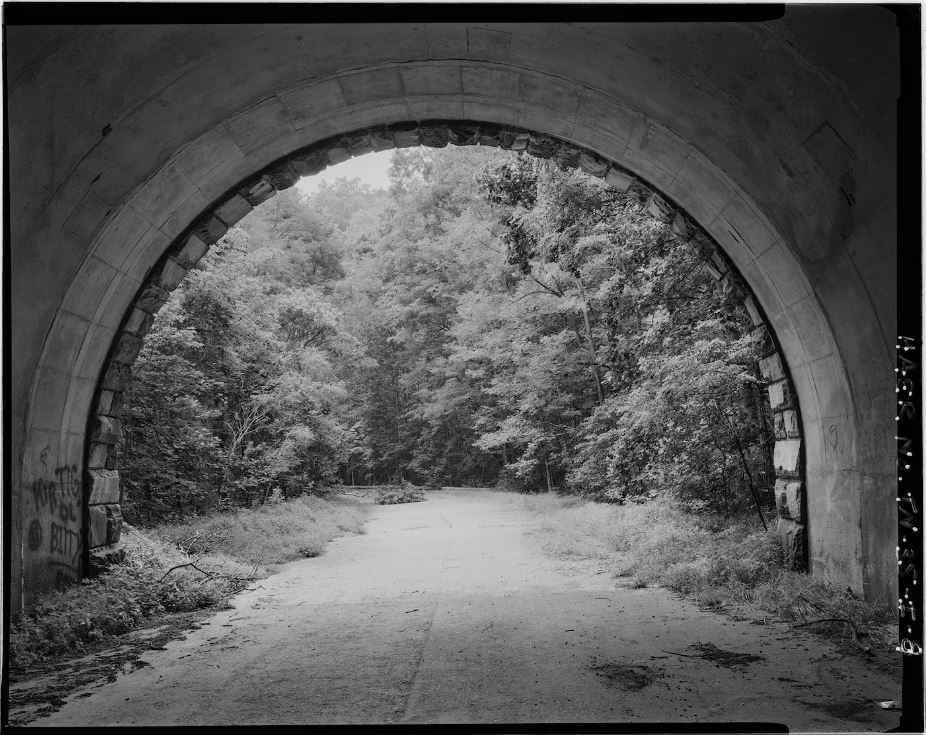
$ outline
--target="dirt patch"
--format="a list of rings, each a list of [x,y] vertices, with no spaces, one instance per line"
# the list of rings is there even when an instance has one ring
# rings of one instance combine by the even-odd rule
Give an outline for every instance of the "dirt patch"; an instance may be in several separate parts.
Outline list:
[[[735,652],[722,649],[710,643],[699,643],[688,646],[699,652],[695,654],[690,654],[660,649],[668,653],[689,658],[700,658],[711,662],[723,668],[739,668],[766,659],[761,655]]]
[[[712,662],[719,666],[727,668],[741,667],[753,663],[766,659],[762,655],[743,653],[738,653],[721,649],[710,643],[697,643],[690,646],[699,652],[701,658]]]
[[[634,691],[638,691],[650,685],[663,676],[663,671],[642,665],[630,665],[611,662],[600,662],[592,665],[589,668],[610,683]]]
[[[824,704],[818,703],[807,703],[812,707],[824,711],[831,716],[841,719],[848,719],[858,721],[868,721],[872,713],[873,707],[872,702],[852,700],[846,701],[828,702]]]
[[[89,652],[85,651],[78,657],[63,655],[48,658],[39,665],[32,668],[13,672],[10,677],[8,726],[22,726],[58,710],[70,698],[78,699],[90,696],[92,691],[77,692],[83,688],[92,689],[115,680],[119,674],[129,674],[149,664],[138,659],[148,650],[164,650],[166,642],[185,637],[186,633],[202,626],[201,621],[214,615],[216,608],[209,608],[187,613],[175,614],[153,621],[160,624],[155,627],[131,632],[100,644]]]

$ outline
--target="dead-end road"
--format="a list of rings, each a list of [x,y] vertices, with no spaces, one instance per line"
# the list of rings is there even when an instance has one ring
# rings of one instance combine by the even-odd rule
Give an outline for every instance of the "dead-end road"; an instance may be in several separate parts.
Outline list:
[[[702,610],[662,589],[629,589],[587,564],[550,559],[532,533],[538,520],[496,492],[453,490],[429,494],[425,503],[376,507],[364,535],[340,537],[320,557],[293,563],[234,600],[234,608],[215,615],[206,626],[143,656],[147,665],[104,685],[74,691],[62,709],[32,725],[163,725],[500,722],[768,721],[786,724],[793,731],[883,731],[897,725],[897,713],[879,709],[877,700],[899,699],[900,681],[863,665],[814,636],[778,624],[756,625]]]

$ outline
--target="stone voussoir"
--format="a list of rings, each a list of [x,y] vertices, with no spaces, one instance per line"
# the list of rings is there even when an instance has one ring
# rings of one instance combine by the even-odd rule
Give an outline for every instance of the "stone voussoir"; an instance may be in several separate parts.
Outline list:
[[[121,438],[121,424],[119,420],[113,417],[105,416],[97,416],[94,420],[90,438],[91,442],[106,444],[116,444]]]
[[[197,236],[191,233],[186,238],[181,240],[179,246],[171,250],[171,255],[180,265],[188,270],[195,266],[209,250],[209,244],[206,243]]]
[[[801,474],[801,453],[802,443],[800,439],[787,439],[783,440],[776,440],[774,450],[773,461],[776,471],[777,478],[800,478]]]
[[[141,349],[143,342],[142,338],[128,331],[123,331],[120,335],[116,343],[112,358],[114,361],[126,364],[132,364],[137,357]]]
[[[92,469],[88,470],[90,491],[88,501],[89,505],[110,504],[116,504],[120,502],[120,483],[118,471],[102,469]]]
[[[251,206],[255,207],[277,194],[276,190],[265,177],[260,176],[247,183],[239,189],[238,193],[246,199]],[[215,240],[207,241],[207,244],[212,244],[220,238],[216,237]]]
[[[239,194],[235,194],[217,207],[214,211],[214,215],[228,228],[232,227],[252,211],[253,207],[244,197]]]
[[[216,216],[212,215],[208,215],[194,224],[191,232],[207,244],[211,245],[217,242],[221,237],[225,235],[228,229],[228,225]]]

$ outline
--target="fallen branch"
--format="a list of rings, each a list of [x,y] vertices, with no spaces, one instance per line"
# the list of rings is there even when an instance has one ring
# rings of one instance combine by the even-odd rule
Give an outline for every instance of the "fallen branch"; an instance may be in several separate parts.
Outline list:
[[[196,561],[176,565],[168,570],[164,574],[159,581],[163,581],[169,574],[177,569],[187,567],[191,567],[204,574],[209,575],[210,573],[204,570],[197,566],[199,559],[195,560]]]

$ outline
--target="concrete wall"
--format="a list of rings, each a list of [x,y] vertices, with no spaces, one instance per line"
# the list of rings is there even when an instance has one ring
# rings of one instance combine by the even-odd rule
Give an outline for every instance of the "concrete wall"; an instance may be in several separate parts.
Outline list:
[[[893,343],[895,330],[897,33],[891,13],[877,8],[788,7],[784,20],[752,24],[447,25],[7,27],[12,252],[13,434],[13,605],[18,595],[80,574],[83,552],[72,544],[90,524],[85,476],[90,443],[114,428],[99,424],[98,387],[116,334],[148,273],[197,218],[280,157],[331,136],[377,124],[434,118],[484,121],[547,133],[595,152],[643,178],[688,212],[724,249],[756,295],[777,338],[801,408],[811,570],[873,597],[888,599],[894,591]],[[98,534],[114,518],[97,519]]]

